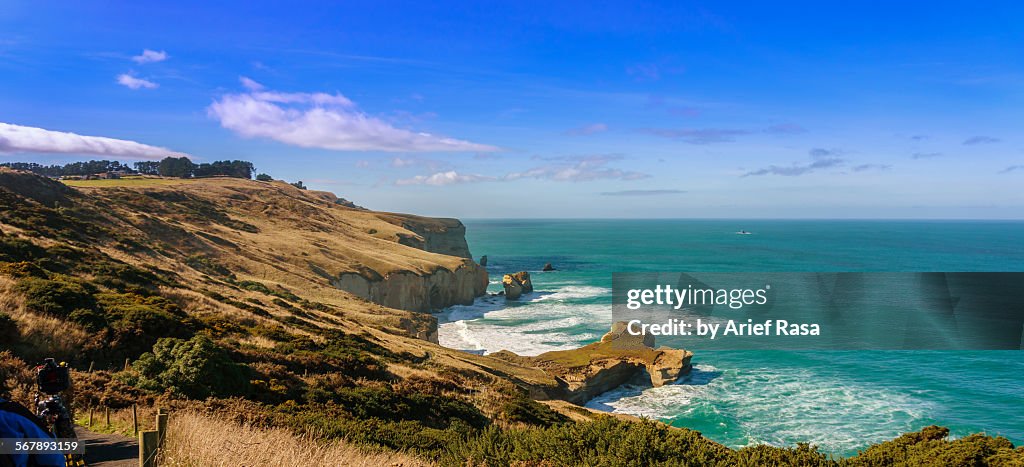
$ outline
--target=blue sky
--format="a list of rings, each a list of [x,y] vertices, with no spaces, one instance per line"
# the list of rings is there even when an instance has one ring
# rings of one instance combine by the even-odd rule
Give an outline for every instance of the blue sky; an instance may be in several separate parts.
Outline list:
[[[272,176],[335,192],[370,208],[457,217],[627,217],[1024,218],[1024,7],[1018,2],[848,5],[844,2],[728,2],[516,3],[372,2],[339,4],[297,2],[12,2],[0,9],[0,161],[60,162],[94,158],[135,160],[185,153],[197,161],[247,159]]]

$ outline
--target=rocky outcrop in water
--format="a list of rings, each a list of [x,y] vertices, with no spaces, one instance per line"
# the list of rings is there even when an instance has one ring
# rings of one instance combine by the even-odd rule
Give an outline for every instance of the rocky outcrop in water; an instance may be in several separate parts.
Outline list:
[[[488,262],[488,256],[486,255],[481,256],[479,263],[481,267],[482,266],[486,267]]]
[[[596,396],[627,383],[649,383],[656,388],[671,383],[690,371],[692,352],[680,349],[661,348],[655,349],[654,337],[649,335],[635,336],[626,332],[626,324],[618,321],[601,341],[573,350],[548,352],[534,357],[524,357],[504,350],[490,355],[521,365],[538,367],[557,378],[562,384],[561,393],[552,396],[582,405]]]
[[[545,264],[542,269],[543,272],[555,271],[557,269],[551,264],[553,263],[545,263]]]
[[[513,274],[507,274],[503,276],[502,283],[504,290],[504,295],[507,300],[518,300],[524,294],[533,292],[533,288],[529,273],[525,271],[521,271]]]

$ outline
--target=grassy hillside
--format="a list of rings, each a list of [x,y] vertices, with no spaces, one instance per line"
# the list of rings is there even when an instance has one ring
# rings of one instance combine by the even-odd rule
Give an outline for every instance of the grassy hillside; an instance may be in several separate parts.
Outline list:
[[[75,367],[75,405],[120,408],[133,404],[173,406],[179,413],[202,414],[209,420],[190,418],[188,422],[217,434],[225,426],[245,425],[246,435],[308,453],[310,439],[345,439],[321,455],[358,456],[358,450],[385,451],[381,458],[450,465],[545,465],[750,465],[777,464],[828,465],[833,462],[806,446],[789,449],[758,447],[735,451],[705,439],[693,431],[595,413],[569,404],[538,400],[561,391],[560,381],[532,366],[447,349],[429,341],[437,325],[431,315],[381,306],[336,288],[333,282],[344,273],[379,279],[394,274],[424,275],[473,266],[463,245],[448,236],[461,225],[454,221],[364,210],[328,193],[301,190],[284,183],[219,178],[176,182],[86,183],[73,187],[29,174],[0,169],[0,379],[15,398],[27,401],[33,389],[27,363],[51,355]],[[977,437],[949,442],[939,427],[877,446],[851,462],[877,466],[932,458],[975,463],[1021,462],[1024,453],[1001,438]],[[182,464],[203,464],[199,457]]]

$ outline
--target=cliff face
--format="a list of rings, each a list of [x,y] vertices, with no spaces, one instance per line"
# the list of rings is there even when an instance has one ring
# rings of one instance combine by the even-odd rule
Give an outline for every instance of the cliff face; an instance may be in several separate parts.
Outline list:
[[[466,229],[463,223],[457,219],[449,218],[431,218],[406,214],[378,213],[381,219],[404,230],[397,233],[397,243],[433,253],[464,258],[472,258],[465,236]]]
[[[31,217],[58,204],[71,218],[57,227],[67,230],[82,222],[113,227],[88,239],[88,248],[109,250],[109,254],[130,262],[164,268],[208,289],[215,283],[229,288],[255,281],[272,290],[309,291],[311,301],[334,303],[355,315],[370,315],[368,322],[383,322],[429,340],[436,332],[436,320],[429,316],[403,316],[403,312],[425,312],[457,304],[469,304],[487,288],[487,272],[471,260],[463,223],[455,219],[439,219],[403,214],[376,212],[360,208],[329,193],[297,189],[285,183],[219,178],[193,180],[159,179],[128,180],[108,186],[84,184],[75,188],[42,177],[10,171],[0,171],[0,188],[19,198],[6,201],[8,205],[24,204]],[[22,228],[39,237],[54,237],[47,222],[28,222]],[[83,228],[65,234],[80,237],[93,230]],[[382,306],[361,306],[352,295]]]
[[[428,312],[458,304],[471,305],[475,298],[485,293],[488,281],[487,271],[471,261],[466,261],[452,270],[441,267],[429,272],[421,273],[406,271],[393,272],[385,276],[354,272],[340,274],[336,280],[332,281],[333,285],[359,297],[387,307],[411,311]]]

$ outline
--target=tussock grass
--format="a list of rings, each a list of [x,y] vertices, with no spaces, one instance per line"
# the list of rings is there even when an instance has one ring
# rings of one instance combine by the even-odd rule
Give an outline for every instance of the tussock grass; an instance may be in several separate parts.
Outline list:
[[[176,412],[170,417],[166,444],[161,465],[178,467],[259,465],[288,467],[311,466],[426,466],[431,464],[414,457],[400,453],[371,452],[342,441],[321,441],[309,436],[297,436],[286,429],[262,429],[207,417],[194,412]]]
[[[149,186],[172,185],[191,182],[188,180],[182,179],[164,178],[125,177],[118,179],[77,180],[61,180],[61,182],[68,186],[84,188],[93,187],[132,187]]]
[[[71,360],[85,348],[90,338],[89,333],[80,326],[58,318],[32,312],[27,309],[24,297],[13,289],[17,282],[6,276],[0,275],[0,310],[7,314],[17,323],[20,345],[23,354],[33,357],[49,356],[61,360]]]

